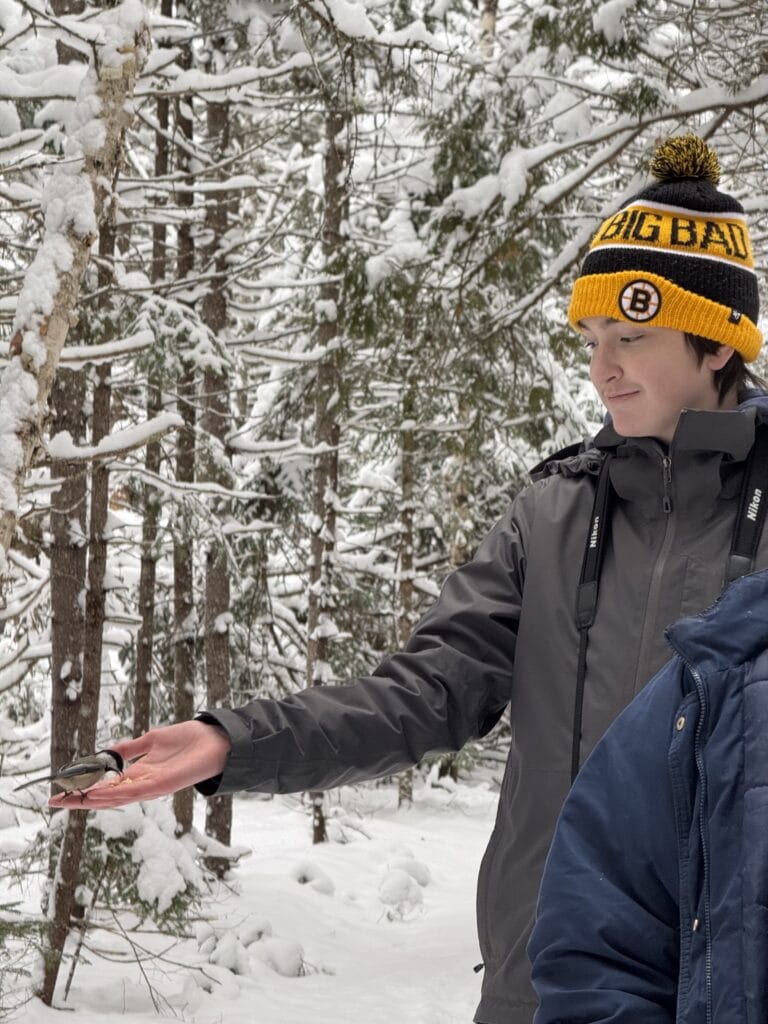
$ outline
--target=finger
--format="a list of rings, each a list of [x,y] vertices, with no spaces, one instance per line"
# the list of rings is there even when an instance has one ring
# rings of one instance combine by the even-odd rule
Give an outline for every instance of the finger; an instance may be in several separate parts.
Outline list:
[[[85,798],[82,802],[79,794],[61,794],[49,800],[49,806],[69,808],[100,809],[106,809],[144,800],[148,800],[166,794],[155,784],[146,782],[142,784],[117,786],[98,786],[86,791]]]

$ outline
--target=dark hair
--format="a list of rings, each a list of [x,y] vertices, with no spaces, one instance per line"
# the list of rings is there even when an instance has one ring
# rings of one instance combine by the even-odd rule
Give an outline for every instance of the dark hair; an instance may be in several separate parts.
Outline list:
[[[714,373],[714,382],[717,389],[720,405],[731,391],[740,392],[747,388],[756,388],[763,391],[768,391],[768,383],[760,376],[749,369],[740,352],[734,351],[731,357],[725,365]],[[700,366],[707,355],[716,354],[722,346],[721,344],[704,337],[689,333],[685,333],[685,339],[695,354]]]

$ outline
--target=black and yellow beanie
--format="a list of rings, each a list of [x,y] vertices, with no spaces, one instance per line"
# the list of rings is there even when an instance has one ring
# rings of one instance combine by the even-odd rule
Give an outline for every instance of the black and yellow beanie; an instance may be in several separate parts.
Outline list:
[[[744,211],[737,200],[717,189],[721,172],[715,153],[696,135],[669,138],[657,148],[650,167],[655,180],[599,226],[573,289],[567,318],[575,328],[584,317],[605,316],[637,324],[671,328],[732,346],[749,363],[759,355],[763,336],[757,326],[759,303],[752,248]]]

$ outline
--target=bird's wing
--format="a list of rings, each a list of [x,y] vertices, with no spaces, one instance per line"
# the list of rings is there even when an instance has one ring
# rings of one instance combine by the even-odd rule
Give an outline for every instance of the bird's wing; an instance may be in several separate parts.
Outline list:
[[[99,765],[91,761],[74,761],[59,769],[59,770],[53,778],[59,778],[66,779],[75,778],[99,770]]]

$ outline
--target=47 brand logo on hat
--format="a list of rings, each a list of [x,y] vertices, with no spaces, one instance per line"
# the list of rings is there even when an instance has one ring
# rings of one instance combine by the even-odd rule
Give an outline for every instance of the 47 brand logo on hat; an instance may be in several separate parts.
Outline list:
[[[619,294],[619,305],[625,317],[631,320],[639,322],[647,322],[654,318],[658,313],[661,307],[661,295],[658,288],[651,282],[644,280],[636,280],[625,286]]]

